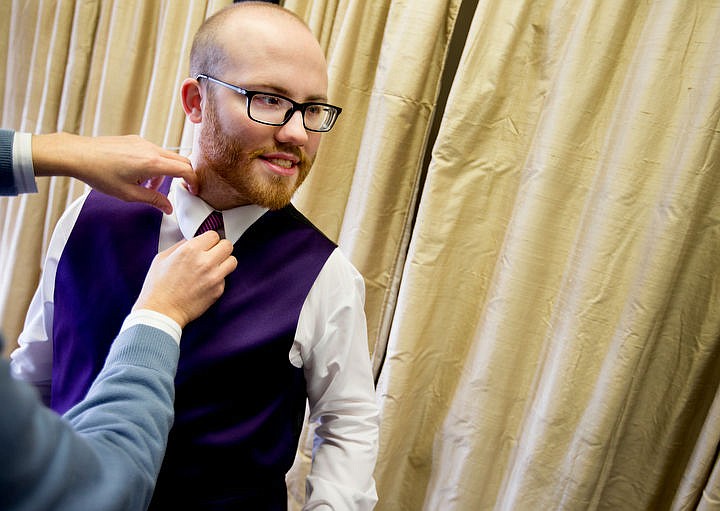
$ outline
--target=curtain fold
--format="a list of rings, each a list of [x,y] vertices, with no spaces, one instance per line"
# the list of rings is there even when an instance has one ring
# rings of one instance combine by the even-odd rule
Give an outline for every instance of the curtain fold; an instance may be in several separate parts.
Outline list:
[[[207,15],[232,2],[228,0],[194,0],[150,2],[131,0],[98,2],[89,0],[15,0],[2,4],[8,29],[0,44],[0,54],[5,70],[1,119],[3,127],[38,133],[64,131],[86,135],[103,135],[137,133],[157,144],[179,149],[185,128],[185,117],[179,101],[179,87],[187,72],[189,51],[195,31]],[[0,257],[0,318],[7,342],[6,355],[11,350],[22,327],[25,312],[38,281],[42,259],[53,228],[65,208],[86,189],[84,184],[69,178],[39,178],[39,194],[0,200],[0,218],[3,222]]]
[[[330,72],[329,100],[344,107],[336,128],[324,137],[312,172],[296,197],[296,205],[335,241],[365,276],[367,316],[381,411],[380,456],[375,474],[380,498],[377,510],[534,510],[539,509],[720,510],[720,370],[720,3],[716,0],[671,0],[660,2],[568,0],[452,0],[355,2],[350,0],[285,0],[284,5],[306,19],[327,53]],[[192,131],[185,123],[177,95],[194,31],[206,15],[231,1],[165,1],[15,0],[0,5],[0,58],[6,72],[2,90],[2,126],[38,132],[64,130],[88,134],[138,133],[166,147],[188,146]],[[0,200],[0,320],[10,342],[15,339],[36,284],[47,236],[61,212],[85,187],[67,178],[40,179],[40,194]],[[291,509],[301,509],[312,448],[312,428],[308,424],[288,482]],[[466,40],[456,71],[450,43]]]
[[[674,498],[718,386],[720,278],[718,117],[720,113],[718,7],[711,2],[527,2],[479,2],[434,148],[404,271],[378,391],[382,409],[381,455],[376,473],[381,501],[377,509],[667,509]]]
[[[74,2],[64,1],[55,2],[14,0],[6,5],[8,28],[3,39],[5,79],[1,116],[2,126],[32,132],[55,131],[54,118],[58,116],[61,92],[63,88],[62,69],[68,53],[67,43],[72,33]],[[39,276],[42,257],[49,233],[44,231],[44,225],[53,224],[66,205],[62,199],[56,209],[46,209],[46,205],[67,192],[68,179],[38,179],[38,194],[14,198],[0,198],[0,217],[4,221],[0,241],[2,257],[0,261],[0,319],[6,340],[6,354],[10,352],[21,329],[25,314]]]

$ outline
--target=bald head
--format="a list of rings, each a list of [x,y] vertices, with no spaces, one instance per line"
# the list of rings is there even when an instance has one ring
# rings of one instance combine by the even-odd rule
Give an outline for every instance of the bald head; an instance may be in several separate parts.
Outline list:
[[[314,39],[314,37],[305,22],[293,12],[273,3],[258,1],[245,1],[233,4],[215,13],[202,24],[195,35],[190,55],[190,76],[195,76],[200,73],[211,74],[219,73],[229,64],[228,45],[235,45],[242,46],[250,35],[251,26],[261,23],[276,27],[280,30],[288,26],[305,31]]]

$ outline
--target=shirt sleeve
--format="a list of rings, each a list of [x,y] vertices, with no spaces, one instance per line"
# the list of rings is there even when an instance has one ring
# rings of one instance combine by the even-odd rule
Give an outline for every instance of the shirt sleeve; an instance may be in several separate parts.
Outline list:
[[[113,344],[104,367],[83,401],[71,409],[62,418],[41,404],[32,388],[10,376],[6,361],[0,361],[0,402],[4,403],[3,419],[0,423],[0,448],[3,453],[3,468],[0,472],[0,509],[96,509],[99,503],[107,510],[145,509],[149,503],[165,450],[168,432],[173,420],[174,378],[179,356],[178,346],[170,336],[160,330],[144,325],[136,325],[121,333]]]
[[[306,482],[307,498],[303,510],[372,510],[377,500],[373,471],[377,457],[378,441],[378,410],[368,346],[366,319],[364,311],[364,283],[362,277],[337,248],[331,255],[313,286],[302,309],[298,326],[295,350],[291,351],[291,362],[304,367],[310,411],[309,421],[316,423],[312,467]]]
[[[43,265],[43,269],[38,287],[31,301],[22,331],[18,338],[18,348],[11,353],[11,366],[13,377],[33,384],[38,390],[44,403],[49,406],[52,375],[53,345],[52,338],[54,310],[54,287],[58,262],[87,195],[87,193],[73,203],[62,216],[58,222],[51,238]]]
[[[32,158],[31,140],[32,136],[30,133],[17,133],[10,130],[0,129],[0,195],[4,196],[38,192],[34,174]]]

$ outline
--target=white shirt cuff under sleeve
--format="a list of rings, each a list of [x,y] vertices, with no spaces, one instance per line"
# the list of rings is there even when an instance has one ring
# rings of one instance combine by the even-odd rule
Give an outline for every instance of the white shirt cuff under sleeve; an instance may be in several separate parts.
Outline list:
[[[19,194],[26,193],[36,193],[37,190],[32,159],[32,149],[31,145],[32,133],[27,133],[15,132],[13,143],[13,172],[16,186]]]
[[[126,318],[120,330],[122,332],[131,327],[138,324],[142,324],[157,328],[168,334],[179,344],[182,332],[182,329],[178,323],[169,317],[161,313],[147,309],[138,309],[130,313]]]

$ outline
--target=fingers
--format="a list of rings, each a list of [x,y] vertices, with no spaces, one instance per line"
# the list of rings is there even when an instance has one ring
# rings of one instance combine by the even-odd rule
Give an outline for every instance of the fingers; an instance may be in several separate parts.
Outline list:
[[[226,258],[220,263],[219,268],[222,274],[226,276],[233,272],[237,267],[238,263],[237,258],[231,255]]]
[[[191,163],[186,157],[171,153],[172,158],[165,155],[166,154],[161,155],[162,159],[158,166],[157,172],[170,176],[186,178],[195,175]]]
[[[153,179],[166,176],[182,178],[186,184],[186,188],[195,195],[198,188],[198,177],[196,173],[193,169],[189,160],[185,157],[164,149],[159,149],[161,158],[157,163],[155,167],[151,169],[155,176]]]
[[[210,249],[211,255],[218,260],[218,266],[220,271],[223,276],[226,276],[233,272],[236,268],[238,263],[236,258],[232,255],[233,245],[228,240],[224,239]]]
[[[186,190],[193,195],[199,195],[199,180],[196,173],[194,174],[191,180],[186,179],[183,185]]]
[[[208,231],[188,241],[197,244],[205,250],[210,260],[210,264],[215,265],[218,267],[223,277],[234,271],[237,266],[237,259],[232,254],[234,248],[231,242],[226,239],[220,239],[219,235],[214,231]]]
[[[163,156],[161,160],[157,162],[155,166],[149,169],[150,177],[165,176],[181,178],[195,187],[197,183],[197,176],[190,163],[186,158],[178,155],[174,155],[176,158],[170,159]],[[182,158],[182,160],[176,159],[178,158]]]
[[[206,252],[218,245],[221,240],[217,232],[213,231],[208,231],[204,233],[188,240],[182,239],[180,240],[170,247],[158,253],[158,256],[165,258],[169,257],[173,253],[182,247],[186,245],[188,246],[183,249],[188,253],[197,252]],[[232,251],[232,244],[230,244],[230,254]],[[228,246],[223,245],[226,251]]]
[[[165,314],[174,320],[182,327],[205,312],[223,293],[225,284],[223,279],[237,267],[237,259],[232,255],[233,245],[227,240],[221,240],[216,232],[210,231],[191,239],[180,241],[171,247],[159,253],[153,261],[140,294],[133,309],[146,308]]]
[[[155,191],[151,184],[153,180],[148,182],[151,187],[147,187],[138,185],[125,185],[128,187],[126,196],[124,198],[129,201],[146,203],[162,211],[166,214],[171,214],[173,210],[172,205],[167,197],[162,193]],[[162,181],[162,176],[159,180]]]
[[[140,146],[134,154],[142,156],[138,161],[142,162],[143,157],[146,160],[145,164],[143,168],[149,178],[160,176],[178,177],[187,180],[194,181],[196,177],[190,161],[188,158],[171,150],[163,148],[139,137],[130,136],[132,141],[137,142]]]
[[[178,153],[168,149],[160,148],[160,152],[161,156],[171,159],[190,164],[187,157],[183,156]]]
[[[219,265],[225,264],[230,258],[229,269],[225,274],[229,273],[237,266],[237,260],[231,255],[234,248],[232,243],[226,239],[221,239],[216,231],[209,230],[187,241],[187,243],[197,245],[196,249],[204,250],[212,263]]]
[[[216,231],[210,230],[188,240],[188,243],[192,243],[196,244],[199,248],[204,250],[208,250],[218,244],[220,237]]]
[[[197,174],[194,171],[192,174],[183,178],[184,179],[186,188],[191,194],[195,195],[199,195],[199,179]]]

